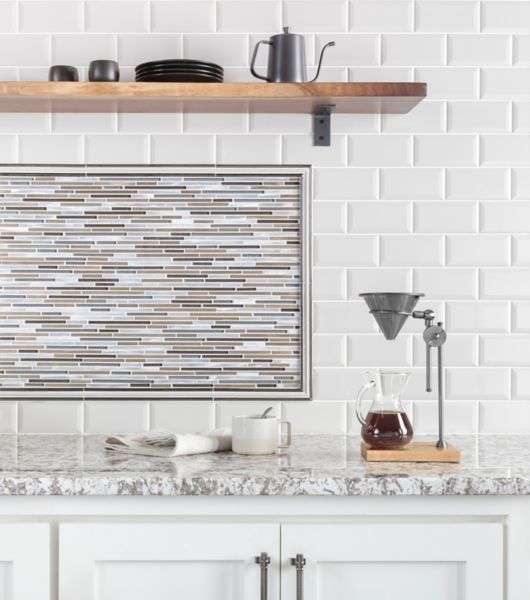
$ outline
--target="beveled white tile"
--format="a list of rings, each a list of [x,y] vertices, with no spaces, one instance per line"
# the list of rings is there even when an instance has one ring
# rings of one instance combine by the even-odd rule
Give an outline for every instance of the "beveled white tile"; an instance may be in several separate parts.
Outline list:
[[[258,415],[263,413],[266,408],[273,407],[272,414],[278,417],[281,417],[281,402],[273,400],[238,401],[219,400],[215,404],[215,427],[232,427],[232,417],[240,415]]]
[[[314,401],[310,403],[298,402],[282,402],[282,413],[283,417],[291,422],[294,434],[314,434],[319,433],[326,434],[342,434],[346,433],[347,426],[346,421],[346,403],[342,402],[325,401],[321,402]]]
[[[173,432],[182,433],[192,433],[208,431],[214,428],[214,404],[210,401],[184,401],[186,400],[179,401],[162,400],[158,401],[151,401],[150,406],[150,429],[165,429]]]
[[[18,407],[16,401],[7,401],[3,400],[0,404],[0,433],[7,433],[13,434],[18,432]]]
[[[83,433],[83,403],[80,401],[51,401],[40,399],[35,401],[25,400],[18,402],[18,433]]]
[[[111,400],[91,400],[85,401],[84,410],[84,433],[115,434],[137,433],[149,429],[149,402],[145,401]]]

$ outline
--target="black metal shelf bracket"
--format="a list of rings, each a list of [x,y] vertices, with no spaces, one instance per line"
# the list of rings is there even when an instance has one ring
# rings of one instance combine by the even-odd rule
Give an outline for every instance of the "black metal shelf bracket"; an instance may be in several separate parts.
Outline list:
[[[313,146],[330,146],[330,128],[331,114],[336,104],[326,104],[324,105],[320,105],[315,108],[313,115],[313,127],[314,137]]]

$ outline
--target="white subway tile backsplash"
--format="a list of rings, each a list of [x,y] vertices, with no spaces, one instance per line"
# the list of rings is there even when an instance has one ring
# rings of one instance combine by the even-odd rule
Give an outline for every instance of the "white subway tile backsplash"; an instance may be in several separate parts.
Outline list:
[[[442,33],[451,32],[473,32],[479,30],[480,22],[480,3],[468,0],[443,0],[439,1],[433,0],[420,0],[416,2],[415,19],[415,30],[419,32],[438,32]]]
[[[142,133],[146,134],[157,133],[180,133],[182,130],[182,115],[171,113],[118,113],[118,131],[125,133]]]
[[[484,333],[495,333],[508,332],[510,328],[510,307],[509,302],[479,301],[481,302],[460,302],[452,301],[447,303],[446,310],[447,327],[451,332],[462,333],[471,333],[475,332]]]
[[[238,33],[236,34],[200,34],[186,33],[183,37],[183,57],[196,60],[213,61],[224,66],[243,66],[248,64],[249,58],[248,54],[249,48],[247,35]]]
[[[160,135],[151,135],[151,162],[155,164],[206,164],[215,162],[215,138],[211,135]]]
[[[517,233],[519,232],[524,233],[528,231],[528,224],[530,221],[530,202],[520,201],[515,202],[486,202],[481,205],[481,231],[491,233],[496,232]]]
[[[337,367],[346,365],[346,336],[342,334],[317,334],[313,335],[313,342],[312,351],[313,365],[316,367]]]
[[[489,235],[482,234],[478,235],[451,235],[447,237],[446,246],[447,266],[501,266],[510,264],[510,248],[511,246],[510,237],[506,235]]]
[[[450,435],[465,433],[476,433],[478,428],[478,407],[476,402],[446,402],[444,406],[444,413],[445,433],[450,432]],[[413,408],[414,426],[413,424],[415,434],[426,434],[433,435],[438,433],[438,407],[436,402],[414,402]]]
[[[145,401],[133,401],[123,400],[113,401],[91,400],[84,403],[84,432],[98,434],[124,434],[137,433],[149,429],[149,402]]]
[[[388,113],[382,115],[382,131],[386,133],[441,133],[445,131],[445,103],[440,101],[431,101],[424,101],[407,114],[400,115]]]
[[[513,331],[520,333],[530,333],[530,301],[517,301],[512,303],[512,309]]]
[[[85,31],[92,32],[124,33],[141,32],[146,32],[148,29],[148,16],[149,5],[147,1],[143,0],[128,0],[126,9],[124,11],[123,0],[105,0],[105,3],[98,0],[85,1]]]
[[[361,334],[349,336],[348,343],[348,363],[350,366],[367,367],[405,367],[412,366],[412,337],[409,335],[402,334],[389,343],[380,333],[376,334]],[[366,319],[373,319],[366,310]]]
[[[279,30],[281,25],[282,7],[280,0],[253,0],[250,2],[247,0],[218,0],[217,5],[217,31],[226,33],[243,32],[241,33],[254,32],[267,32]],[[302,30],[300,26],[295,25],[294,21],[288,19],[289,22],[297,32]],[[303,14],[308,11],[302,11]]]
[[[280,134],[293,133],[302,133],[307,134],[312,131],[311,118],[313,117],[309,114],[281,113],[252,113],[248,115],[249,121],[249,131],[252,133],[276,133]],[[222,114],[219,123],[219,127],[218,131],[224,132],[227,126],[222,120],[226,120],[229,127],[236,117],[247,117],[246,113],[242,115]],[[197,114],[197,122],[203,117],[209,115]],[[333,129],[336,133],[338,128],[334,125]]]
[[[323,200],[371,200],[376,198],[377,188],[377,169],[359,168],[354,169],[346,168],[316,168],[314,171],[314,195],[316,199]]]
[[[117,36],[118,58],[120,66],[129,66],[133,67],[141,63],[156,60],[163,58],[183,58],[181,36],[176,34],[148,34],[122,33]],[[194,59],[200,59],[204,57],[192,55]],[[183,57],[190,58],[185,53]]]
[[[0,33],[15,33],[17,28],[17,13],[18,3],[14,0],[4,0],[0,5]]]
[[[501,133],[508,132],[510,127],[510,102],[483,101],[454,101],[448,103],[448,132],[464,132],[469,133],[490,132]]]
[[[151,0],[150,5],[151,15],[150,20],[152,32],[161,33],[172,33],[176,32],[187,33],[193,32],[200,33],[214,32],[216,27],[216,4],[214,0]]]
[[[490,166],[503,165],[508,166],[510,165],[515,166],[519,165],[527,167],[530,163],[530,136],[526,135],[497,135],[494,134],[481,136],[481,145],[480,150],[481,160],[481,164]]]
[[[461,368],[451,367],[446,370],[446,398],[449,400],[510,400],[510,370],[507,368]]]
[[[323,166],[345,166],[347,154],[347,136],[343,135],[335,135],[331,134],[331,147],[313,146],[313,135],[282,135],[282,162],[285,164],[310,164],[318,167]]]
[[[530,96],[530,77],[528,77],[528,68],[518,67],[512,67],[510,68],[483,68],[481,71],[481,96],[486,99],[527,100]]]
[[[357,298],[355,301],[350,300],[346,302],[315,302],[314,307],[314,329],[316,333],[369,333],[377,331],[374,324],[374,320],[367,318],[368,313],[364,301]]]
[[[510,36],[506,35],[470,34],[457,34],[448,36],[448,64],[452,66],[480,66],[509,65],[511,62],[511,41]]]
[[[175,164],[309,164],[313,166],[314,267],[312,271],[312,295],[314,302],[314,402],[284,402],[283,410],[293,418],[296,433],[358,431],[351,407],[367,366],[409,367],[425,360],[420,324],[410,318],[396,342],[384,340],[357,294],[367,291],[422,291],[427,295],[420,307],[432,307],[447,324],[447,428],[450,433],[477,431],[479,406],[481,431],[530,431],[530,370],[528,366],[530,326],[530,102],[530,4],[529,0],[166,0],[6,0],[0,3],[0,79],[46,80],[50,63],[76,64],[85,80],[90,59],[119,58],[123,81],[133,81],[135,64],[155,59],[187,57],[214,61],[225,66],[225,81],[254,81],[248,66],[253,45],[288,26],[306,36],[309,78],[314,76],[316,59],[324,42],[337,41],[327,52],[320,81],[426,81],[428,97],[406,114],[334,114],[331,147],[313,147],[311,114],[104,114],[0,114],[0,163],[121,162]],[[83,403],[0,402],[0,431],[116,432],[157,427],[195,431],[230,422],[233,412],[256,412],[270,402],[152,401],[85,401],[86,423],[83,427]],[[435,394],[425,394],[423,368],[416,366],[406,395],[414,404],[415,431],[434,433],[436,422]],[[507,413],[522,407],[522,414],[515,423]],[[258,60],[263,72],[267,54],[263,47]]]
[[[483,2],[482,13],[482,30],[490,32],[530,32],[530,2],[522,0],[498,0],[490,1],[488,0]]]
[[[447,367],[465,367],[478,365],[478,339],[476,335],[458,334],[451,332],[444,347],[444,362]],[[425,343],[421,334],[417,334],[413,336],[414,362],[414,366],[425,366],[426,362],[426,348]],[[436,359],[436,352],[434,348],[431,351],[431,359],[434,363]]]
[[[53,134],[35,135],[25,134],[19,136],[19,154],[18,158],[19,162],[29,164],[33,163],[38,164],[64,164],[79,163],[83,162],[83,140],[81,135],[71,135]]]
[[[175,432],[192,433],[207,431],[211,430],[214,426],[214,404],[210,401],[177,401],[161,400],[150,402],[150,429],[164,429]]]
[[[428,89],[428,97],[432,99],[450,100],[459,99],[473,100],[479,97],[479,69],[470,67],[447,67],[420,67],[415,69],[417,81],[427,81]]]
[[[50,62],[49,39],[47,35],[43,34],[29,34],[25,35],[13,34],[0,34],[0,67],[13,65],[34,67],[39,66],[48,66]]]
[[[376,264],[377,248],[377,240],[375,236],[371,235],[317,235],[313,237],[314,249],[314,260],[315,266],[341,266],[345,267],[352,266],[372,266]]]
[[[17,402],[3,400],[0,404],[0,433],[14,434],[18,432],[18,406]],[[40,424],[37,431],[40,432]]]
[[[508,198],[509,194],[509,170],[500,168],[449,168],[447,171],[447,199],[460,200],[495,199]]]
[[[509,335],[485,335],[481,336],[480,351],[480,364],[488,366],[526,366],[528,363],[528,357],[530,354],[530,336],[521,334],[513,334]]]
[[[337,45],[328,50],[325,59],[327,65],[348,67],[353,66],[368,66],[380,64],[380,43],[378,34],[342,33],[327,34],[317,35],[315,42],[318,50],[325,44],[331,41],[335,41]]]
[[[351,135],[349,138],[349,164],[353,166],[405,166],[412,165],[412,137],[405,135]]]
[[[283,21],[291,27],[293,32],[303,32],[314,33],[315,31],[326,32],[340,32],[347,31],[348,27],[348,21],[347,17],[348,11],[347,0],[328,0],[324,9],[320,0],[284,0],[283,5]],[[250,2],[243,0],[245,4],[254,5],[254,1]],[[271,4],[271,0],[267,0],[263,4]],[[227,5],[232,0],[227,0]],[[276,29],[272,26],[271,30]]]
[[[346,233],[347,229],[347,204],[344,202],[315,202],[313,205],[313,233]]]
[[[223,134],[217,136],[217,142],[216,149],[217,161],[221,164],[228,164],[232,163],[241,164],[271,164],[280,162],[281,150],[281,137],[278,135],[237,135]]]
[[[512,169],[512,198],[517,199],[530,200],[530,169],[518,168]]]
[[[514,368],[513,371],[513,383],[514,387],[513,394],[513,398],[516,400],[523,400],[530,401],[530,368]]]
[[[347,429],[346,416],[346,403],[329,401],[324,402],[314,401],[310,403],[294,402],[283,402],[282,407],[282,417],[292,422],[293,433],[304,434],[345,434]]]
[[[513,131],[519,133],[530,133],[530,101],[528,102],[513,102]]]
[[[350,30],[357,32],[409,32],[413,30],[414,14],[414,3],[410,0],[350,0]]]
[[[473,166],[478,164],[478,145],[476,136],[468,135],[416,135],[414,138],[414,164],[420,166]]]
[[[51,62],[54,64],[62,64],[79,66],[88,66],[90,62],[95,59],[117,59],[116,44],[116,36],[111,34],[86,34],[82,36],[75,34],[60,34],[52,36],[51,44]],[[119,58],[121,64],[131,64],[124,60],[121,54]]]
[[[439,202],[418,202],[414,203],[414,231],[420,233],[469,233],[478,231],[478,203],[466,202],[460,202],[443,201]]]
[[[90,134],[85,136],[85,155],[87,162],[95,164],[101,164],[105,163],[112,164],[116,164],[116,157],[119,156],[121,161],[134,164],[148,163],[149,142],[147,136],[141,135],[132,135],[120,136],[108,135]]]
[[[479,433],[486,433],[497,434],[508,433],[530,433],[530,402],[526,403],[509,401],[501,402],[485,402],[479,404]]]
[[[481,270],[481,281],[480,285],[481,293],[481,298],[490,299],[513,299],[526,298],[530,296],[530,268],[486,268]]]
[[[440,168],[382,168],[380,175],[380,188],[381,198],[387,200],[441,200],[443,197],[444,179],[444,171]]]
[[[317,267],[312,269],[312,285],[313,301],[324,300],[342,300],[346,299],[346,270],[342,268],[321,268]]]
[[[514,36],[513,45],[514,43],[513,56],[513,63],[518,66],[523,66],[527,67],[530,66],[530,35],[520,35]]]
[[[81,1],[71,0],[67,2],[63,0],[21,0],[18,4],[19,10],[18,15],[19,31],[28,33],[73,32],[81,32],[83,29],[83,4]]]
[[[385,232],[398,233],[407,233],[411,231],[412,227],[412,203],[395,201],[391,202],[377,201],[371,201],[369,202],[352,202],[348,203],[348,231],[351,233],[381,233]]]
[[[358,268],[348,269],[348,299],[357,300],[359,293],[372,292],[412,292],[412,269],[408,268],[391,268],[378,267],[374,268]]]
[[[440,66],[445,64],[446,46],[445,36],[440,34],[421,34],[382,34],[382,54],[381,61],[383,65],[417,65]]]
[[[314,397],[320,400],[330,401],[337,400],[350,401],[354,399],[358,390],[364,384],[363,369],[337,367],[333,368],[324,367],[314,369]]]
[[[418,268],[414,269],[414,289],[428,291],[429,298],[450,299],[473,299],[477,298],[478,291],[477,276],[477,270],[468,268]]]
[[[215,407],[215,427],[227,427],[231,428],[232,424],[232,417],[242,415],[255,415],[262,414],[265,409],[271,406],[273,407],[272,414],[281,417],[281,406],[280,402],[270,401],[237,401],[221,400],[216,402]]]
[[[74,434],[83,432],[83,403],[79,401],[51,401],[41,399],[34,401],[19,401],[18,406],[18,433],[47,433]]]
[[[381,265],[386,266],[405,266],[413,264],[418,265],[434,266],[443,264],[443,237],[436,235],[418,235],[385,235],[381,236]]]
[[[514,235],[512,238],[512,252],[513,250],[512,264],[516,266],[530,266],[530,234],[524,234],[522,235]]]

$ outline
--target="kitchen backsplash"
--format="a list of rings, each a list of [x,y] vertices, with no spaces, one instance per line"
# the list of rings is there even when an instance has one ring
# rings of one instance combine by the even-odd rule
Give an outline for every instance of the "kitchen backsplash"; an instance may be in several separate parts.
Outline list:
[[[405,397],[417,432],[433,432],[436,427],[436,399],[423,390],[421,323],[410,321],[395,342],[384,341],[357,295],[364,291],[420,290],[428,296],[419,308],[432,307],[447,326],[447,432],[530,432],[530,3],[526,0],[347,0],[90,1],[3,1],[0,6],[0,79],[45,79],[50,63],[76,64],[86,79],[86,67],[93,58],[117,58],[121,64],[123,79],[133,79],[133,65],[151,59],[181,56],[215,61],[225,66],[226,81],[249,81],[249,54],[255,43],[287,26],[308,36],[310,61],[315,64],[315,49],[334,39],[338,45],[328,51],[321,79],[331,81],[427,81],[429,96],[407,115],[333,115],[331,147],[313,147],[310,115],[186,114],[0,114],[0,162],[23,163],[313,164],[314,170],[313,233],[313,324],[314,400],[277,403],[277,411],[292,421],[296,432],[357,432],[352,403],[367,366],[410,368],[414,375]],[[0,402],[0,430],[27,432],[94,432],[127,431],[164,426],[190,431],[227,423],[231,414],[259,410],[264,403],[189,401],[37,401]]]

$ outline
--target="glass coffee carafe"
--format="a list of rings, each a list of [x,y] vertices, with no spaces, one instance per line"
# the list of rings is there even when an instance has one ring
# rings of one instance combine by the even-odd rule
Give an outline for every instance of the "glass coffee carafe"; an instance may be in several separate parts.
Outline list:
[[[367,382],[359,391],[356,403],[356,414],[362,426],[361,433],[362,438],[369,447],[375,449],[398,449],[406,446],[411,442],[413,435],[413,429],[401,402],[401,396],[409,380],[410,373],[384,370],[373,370],[366,373]],[[369,390],[373,390],[373,401],[365,418],[363,415],[361,406],[364,396]]]

